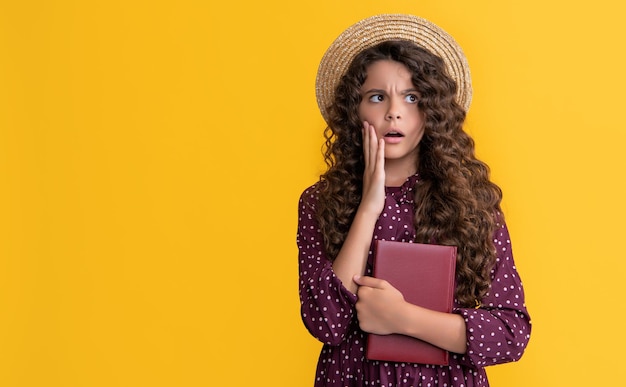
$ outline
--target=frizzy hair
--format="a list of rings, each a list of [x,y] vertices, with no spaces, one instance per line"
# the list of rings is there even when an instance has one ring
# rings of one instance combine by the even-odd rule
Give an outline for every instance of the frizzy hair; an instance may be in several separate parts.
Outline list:
[[[329,125],[325,131],[324,158],[328,168],[320,178],[320,194],[317,213],[318,222],[324,238],[324,246],[331,260],[335,259],[345,239],[361,199],[363,182],[364,163],[361,128],[363,124],[358,115],[358,107],[361,101],[360,89],[366,79],[368,66],[380,60],[391,60],[404,64],[412,74],[412,82],[419,94],[418,108],[425,114],[424,134],[419,145],[417,170],[420,177],[415,187],[415,216],[416,242],[458,246],[455,296],[461,305],[470,307],[481,301],[490,287],[490,274],[496,259],[496,253],[492,239],[502,217],[500,209],[502,193],[499,187],[490,181],[488,166],[476,158],[474,140],[462,129],[466,113],[455,100],[456,83],[448,76],[443,59],[409,41],[386,41],[363,51],[356,56],[337,86],[333,103],[329,107]]]

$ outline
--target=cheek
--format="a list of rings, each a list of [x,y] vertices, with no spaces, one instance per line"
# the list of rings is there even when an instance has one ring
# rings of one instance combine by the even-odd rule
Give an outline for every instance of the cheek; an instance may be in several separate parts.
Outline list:
[[[359,104],[358,109],[357,108],[358,115],[361,121],[366,120],[365,116],[366,117],[367,116],[366,111],[366,109],[364,109],[363,104]]]
[[[371,106],[366,106],[368,105],[360,104],[358,110],[358,114],[361,121],[367,121],[373,124],[377,117],[376,110],[376,109]]]
[[[425,127],[426,122],[424,113],[420,111],[416,116],[415,119],[417,124],[420,128],[421,132],[422,131],[426,128]]]

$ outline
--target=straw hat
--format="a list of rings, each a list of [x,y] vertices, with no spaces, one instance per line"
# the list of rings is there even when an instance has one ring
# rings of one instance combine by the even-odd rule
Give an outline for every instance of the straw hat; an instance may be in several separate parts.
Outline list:
[[[467,111],[471,103],[472,91],[470,74],[467,60],[461,48],[449,34],[439,27],[425,19],[411,15],[399,14],[380,14],[360,21],[345,30],[328,48],[320,63],[316,80],[316,86],[317,102],[323,117],[328,123],[328,113],[327,108],[333,100],[335,89],[341,77],[345,72],[355,56],[360,52],[381,42],[391,40],[409,40],[439,56],[444,60],[449,75],[457,84],[457,102]]]

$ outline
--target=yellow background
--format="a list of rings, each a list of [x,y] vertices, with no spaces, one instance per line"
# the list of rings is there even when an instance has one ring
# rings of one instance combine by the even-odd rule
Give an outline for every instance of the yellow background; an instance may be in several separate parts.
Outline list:
[[[613,385],[622,374],[625,338],[621,313],[624,302],[624,169],[625,11],[619,0],[574,1],[330,0],[304,1],[121,1],[0,1],[0,386],[310,386],[320,345],[309,336],[300,321],[297,288],[296,210],[299,193],[324,170],[320,152],[324,124],[315,103],[314,82],[318,62],[330,42],[345,28],[363,17],[385,12],[408,12],[428,18],[454,35],[468,55],[475,93],[466,128],[477,141],[477,154],[492,167],[493,178],[505,191],[504,205],[534,325],[530,346],[520,362],[488,369],[493,386],[564,386]]]

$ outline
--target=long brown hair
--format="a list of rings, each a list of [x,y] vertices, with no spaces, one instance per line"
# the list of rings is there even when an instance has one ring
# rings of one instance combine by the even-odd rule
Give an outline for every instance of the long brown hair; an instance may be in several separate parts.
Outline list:
[[[502,193],[499,187],[489,180],[489,167],[475,157],[474,141],[463,129],[465,112],[455,100],[456,83],[447,75],[443,59],[409,41],[387,41],[365,50],[356,56],[337,86],[333,103],[329,107],[329,125],[325,131],[325,147],[324,156],[328,169],[321,177],[321,189],[317,214],[327,253],[332,260],[336,257],[344,241],[361,199],[364,167],[361,129],[362,123],[358,115],[358,107],[361,101],[360,89],[366,79],[368,66],[380,60],[391,60],[404,64],[412,74],[412,81],[419,94],[418,106],[426,118],[425,131],[419,145],[419,159],[417,167],[419,179],[415,187],[415,216],[416,242],[454,245],[458,247],[456,299],[464,306],[472,306],[487,293],[490,283],[490,272],[495,262],[496,254],[492,239],[501,218],[500,205]]]

